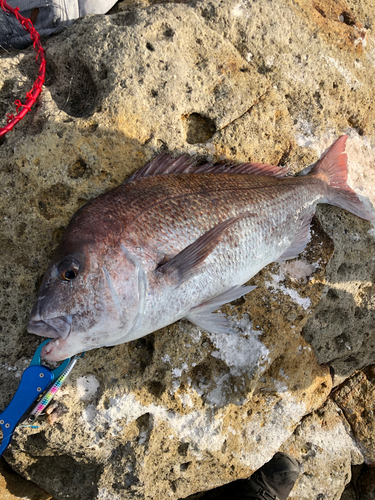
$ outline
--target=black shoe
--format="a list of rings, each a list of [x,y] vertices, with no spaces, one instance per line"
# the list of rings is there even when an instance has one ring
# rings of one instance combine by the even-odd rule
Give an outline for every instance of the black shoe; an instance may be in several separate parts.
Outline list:
[[[209,491],[192,495],[183,500],[286,500],[296,481],[299,475],[299,466],[295,459],[284,453],[278,452],[269,462],[265,464],[247,479],[240,479]]]
[[[265,464],[247,479],[248,485],[244,500],[286,500],[296,481],[300,472],[298,462],[290,456],[284,453],[278,452],[274,456],[270,461]]]

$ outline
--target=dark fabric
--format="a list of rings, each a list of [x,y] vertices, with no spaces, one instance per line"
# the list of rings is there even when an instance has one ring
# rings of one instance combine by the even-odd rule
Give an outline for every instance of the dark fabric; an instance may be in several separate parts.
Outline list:
[[[73,23],[75,19],[91,13],[99,14],[103,14],[109,11],[112,6],[116,3],[116,0],[13,0],[8,0],[7,3],[14,8],[18,6],[23,17],[29,19],[34,8],[38,10],[34,24],[35,28],[42,37],[60,32]],[[21,25],[13,15],[5,13],[0,7],[0,48],[14,48],[21,49],[26,47],[32,42],[29,33],[23,29]]]
[[[39,9],[34,26],[41,37],[50,35],[61,31],[66,27],[72,24],[73,20],[69,18],[71,13],[65,9],[65,2],[40,0],[31,2],[23,0],[16,2],[9,1],[9,5],[14,4],[19,4],[20,8],[20,14],[26,18],[30,18],[33,8],[29,9],[31,4]],[[22,26],[16,18],[11,14],[5,13],[0,7],[0,47],[7,49],[12,48],[22,49],[27,47],[31,42],[30,34],[24,30]],[[78,4],[76,5],[77,16],[78,18]]]
[[[184,500],[286,500],[296,481],[299,475],[299,465],[293,458],[286,454],[282,453],[276,453],[276,455],[253,474],[249,478],[235,481],[209,491],[190,496]]]
[[[277,453],[269,462],[265,464],[249,478],[249,482],[252,482],[262,488],[272,497],[281,500],[286,500],[296,481],[299,475],[299,467],[297,462],[291,457],[282,453]]]

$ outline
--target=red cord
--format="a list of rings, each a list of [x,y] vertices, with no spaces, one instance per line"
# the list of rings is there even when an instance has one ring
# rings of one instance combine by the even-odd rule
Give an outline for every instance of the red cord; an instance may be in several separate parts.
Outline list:
[[[7,13],[13,14],[21,24],[24,30],[29,32],[33,43],[34,49],[37,53],[36,62],[40,56],[40,64],[38,76],[31,90],[26,93],[26,100],[25,104],[18,100],[15,101],[16,109],[16,116],[9,114],[7,116],[7,124],[4,128],[0,128],[0,137],[4,135],[9,131],[30,111],[31,107],[35,102],[42,90],[42,87],[45,80],[46,62],[44,54],[46,54],[40,43],[40,35],[35,29],[31,21],[22,16],[19,12],[19,8],[18,7],[14,9],[7,4],[5,0],[0,0],[0,7]]]

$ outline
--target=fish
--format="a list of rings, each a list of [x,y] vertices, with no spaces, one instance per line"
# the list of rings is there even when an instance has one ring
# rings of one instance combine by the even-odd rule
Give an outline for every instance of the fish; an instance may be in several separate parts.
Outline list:
[[[112,346],[137,339],[184,318],[206,331],[217,333],[232,333],[228,317],[216,310],[222,305],[249,293],[254,287],[243,285],[268,264],[293,259],[306,247],[310,237],[310,226],[317,204],[326,203],[337,206],[367,220],[375,220],[371,209],[367,209],[347,183],[347,156],[345,149],[347,138],[344,134],[331,146],[307,175],[291,176],[287,167],[256,163],[199,164],[196,159],[183,155],[176,158],[169,154],[159,156],[133,174],[125,183],[87,203],[76,212],[67,227],[44,276],[27,328],[28,332],[53,339],[43,347],[42,356],[48,361],[59,361],[81,352],[104,346]]]

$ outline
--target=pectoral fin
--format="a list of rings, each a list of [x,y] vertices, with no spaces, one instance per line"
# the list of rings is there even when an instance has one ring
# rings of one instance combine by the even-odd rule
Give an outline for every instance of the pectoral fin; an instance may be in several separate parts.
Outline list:
[[[215,226],[201,236],[194,242],[188,246],[167,262],[163,262],[158,265],[155,271],[157,273],[170,276],[175,278],[178,285],[182,283],[194,275],[200,265],[215,248],[219,243],[224,232],[242,219],[255,215],[251,213],[246,213],[239,216],[228,219]]]
[[[240,286],[238,285],[231,288],[225,292],[209,300],[190,310],[186,318],[187,319],[197,326],[212,333],[233,333],[226,315],[222,313],[212,313],[222,305],[241,297],[256,288],[256,286]]]

